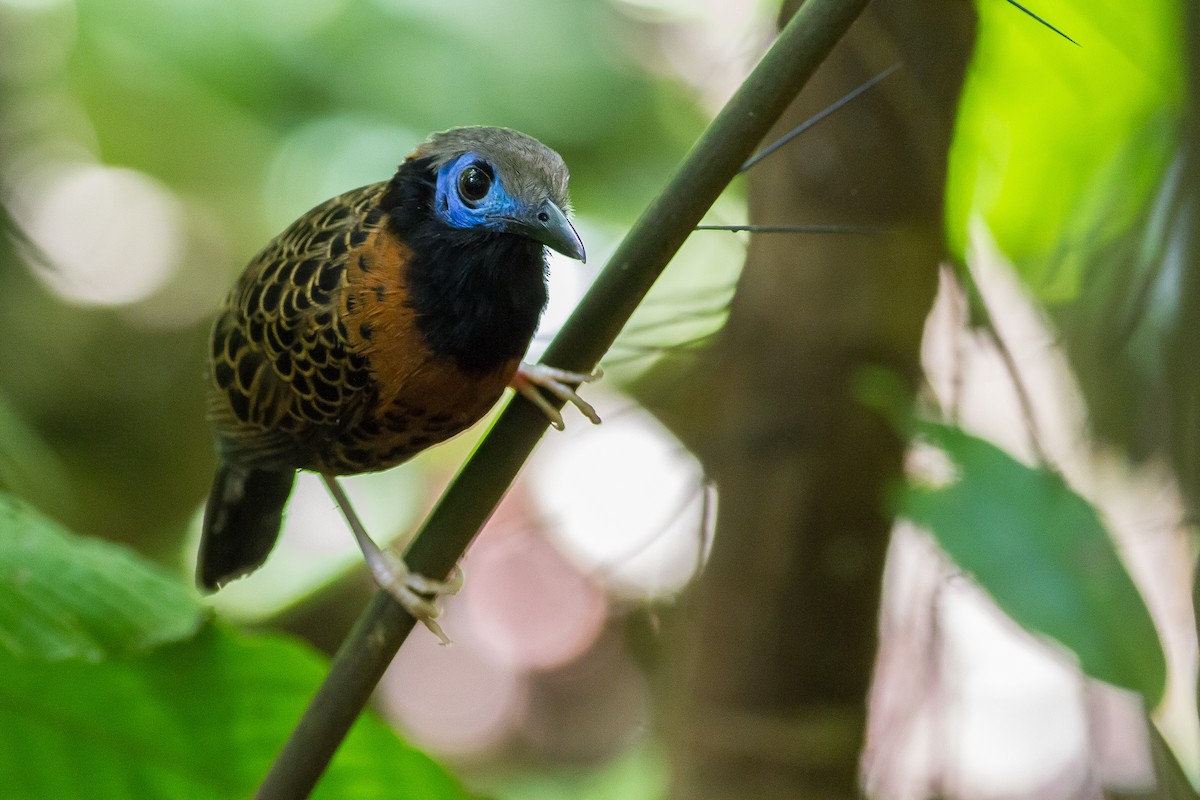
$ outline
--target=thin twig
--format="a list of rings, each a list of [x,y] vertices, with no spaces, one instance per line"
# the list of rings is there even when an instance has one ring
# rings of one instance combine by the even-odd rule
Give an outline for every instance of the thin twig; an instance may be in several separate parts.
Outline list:
[[[699,522],[695,574],[699,575],[702,571],[711,548],[712,535],[715,528],[714,510],[715,484],[707,475],[702,476],[701,501],[702,505]]]
[[[810,118],[744,162],[739,172],[746,172],[761,161],[775,152],[791,141],[816,125],[898,70],[901,65],[895,64],[878,74]]]
[[[1061,30],[1028,8],[1014,0],[1005,0],[1011,5],[1015,7],[1041,24],[1073,44],[1080,46],[1078,42]]]
[[[586,371],[597,363],[671,258],[819,65],[867,4],[867,0],[808,0],[786,26],[769,51],[699,139],[662,193],[642,214],[546,352],[543,362],[567,369]],[[301,800],[307,798],[415,622],[387,593],[379,591],[359,619],[334,658],[327,677],[275,761],[256,795],[259,800]],[[431,577],[448,575],[497,504],[549,424],[543,412],[521,400],[510,402],[437,504],[405,557],[413,571]]]
[[[998,328],[986,298],[968,266],[960,272],[980,301],[983,329],[996,350],[1008,375],[1020,407],[1030,447],[1039,466],[1053,472],[1059,472],[1042,445],[1042,437],[1031,397],[1025,385],[1015,358]]]
[[[696,226],[695,231],[723,231],[765,233],[809,234],[881,234],[886,232],[883,228],[842,225],[760,225],[756,224],[732,225],[715,225],[704,224]]]
[[[949,264],[942,263],[941,272],[952,316],[950,328],[951,332],[951,380],[948,417],[956,425],[960,423],[965,381],[964,361],[965,357],[963,339],[968,323],[967,297],[955,271]]]

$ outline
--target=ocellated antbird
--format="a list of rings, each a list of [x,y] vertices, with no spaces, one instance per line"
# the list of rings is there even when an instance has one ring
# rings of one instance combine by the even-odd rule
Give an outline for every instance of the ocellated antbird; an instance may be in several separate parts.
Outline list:
[[[205,514],[196,579],[208,591],[261,566],[274,546],[297,469],[320,472],[341,505],[377,581],[440,636],[432,596],[455,588],[408,572],[400,557],[376,547],[355,517],[333,477],[387,469],[475,424],[510,385],[539,406],[560,429],[562,417],[541,393],[544,389],[579,407],[595,423],[600,419],[572,387],[594,376],[521,363],[547,301],[546,246],[578,260],[586,257],[582,242],[569,220],[568,171],[560,155],[527,135],[501,128],[469,127],[434,134],[404,161],[391,179],[342,194],[305,213],[252,259],[220,310],[212,332],[207,410],[215,431],[219,463]]]

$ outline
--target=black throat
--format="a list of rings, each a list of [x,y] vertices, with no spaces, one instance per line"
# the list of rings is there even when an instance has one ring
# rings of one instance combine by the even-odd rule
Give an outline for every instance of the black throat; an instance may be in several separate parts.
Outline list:
[[[428,159],[411,159],[401,166],[380,203],[394,232],[412,251],[403,275],[409,291],[408,304],[415,312],[419,331],[435,356],[452,358],[464,371],[488,372],[525,353],[548,299],[544,245],[522,236],[477,229],[456,228],[443,221],[434,210],[436,181]]]

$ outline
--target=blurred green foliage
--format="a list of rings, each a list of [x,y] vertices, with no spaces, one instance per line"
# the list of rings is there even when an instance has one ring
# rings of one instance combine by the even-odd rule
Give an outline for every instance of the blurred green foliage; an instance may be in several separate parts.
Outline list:
[[[1139,223],[1173,156],[1183,98],[1181,16],[1176,0],[1131,4],[1114,1],[1047,0],[1037,4],[1036,11],[1078,42],[1074,45],[1003,2],[977,2],[980,19],[976,49],[960,104],[947,188],[948,234],[952,251],[961,259],[966,256],[970,235],[983,224],[1013,263],[1036,297],[1052,304],[1076,299],[1098,256]]]
[[[1194,319],[1188,295],[1195,267],[1178,247],[1194,223],[1185,210],[1198,191],[1180,165],[1186,158],[1181,137],[1187,99],[1183,63],[1188,56],[1184,4],[1171,0],[1137,3],[1044,0],[1035,10],[1079,43],[1069,43],[1004,3],[980,0],[977,47],[962,98],[947,187],[947,231],[952,252],[961,261],[970,260],[972,246],[997,247],[1058,328],[1086,404],[1091,431],[1136,459],[1158,455],[1179,465],[1191,462],[1197,444],[1195,382],[1200,379],[1195,355]],[[1070,647],[1088,674],[1141,692],[1151,707],[1161,699],[1167,670],[1155,627],[1094,509],[1053,474],[1023,466],[993,446],[951,429],[927,425],[922,432],[946,451],[960,472],[953,486],[909,493],[907,512],[932,530],[943,548],[986,589],[1015,620]],[[1195,497],[1195,482],[1184,471],[1176,472],[1185,493]]]
[[[9,798],[222,798],[250,796],[328,667],[324,659],[304,646],[278,636],[245,637],[207,621],[182,583],[120,546],[76,536],[6,496],[0,495],[0,712],[0,795]],[[357,723],[316,796],[368,798],[403,796],[439,800],[467,797],[452,778],[426,756],[404,745],[380,719],[368,714]]]
[[[953,254],[966,259],[972,236],[990,237],[1011,262],[1033,296],[1044,304],[1058,325],[1088,407],[1091,426],[1100,439],[1117,445],[1137,460],[1159,455],[1181,462],[1200,444],[1200,430],[1186,421],[1196,418],[1196,382],[1194,322],[1185,255],[1179,248],[1192,224],[1188,210],[1197,192],[1185,173],[1180,134],[1185,106],[1184,59],[1188,52],[1182,3],[1172,0],[1132,4],[1113,1],[1049,0],[1036,4],[1036,11],[1079,42],[1071,44],[1002,1],[979,0],[979,41],[962,99],[947,188],[947,232]],[[1200,482],[1193,476],[1182,476],[1193,493]]]

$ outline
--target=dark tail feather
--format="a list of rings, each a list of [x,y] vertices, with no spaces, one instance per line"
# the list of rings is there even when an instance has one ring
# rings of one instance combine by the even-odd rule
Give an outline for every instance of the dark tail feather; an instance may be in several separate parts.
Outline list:
[[[224,583],[253,571],[264,562],[278,537],[284,505],[292,489],[296,472],[265,471],[221,464],[216,473],[205,511],[197,568],[197,583],[203,590],[214,591]]]

